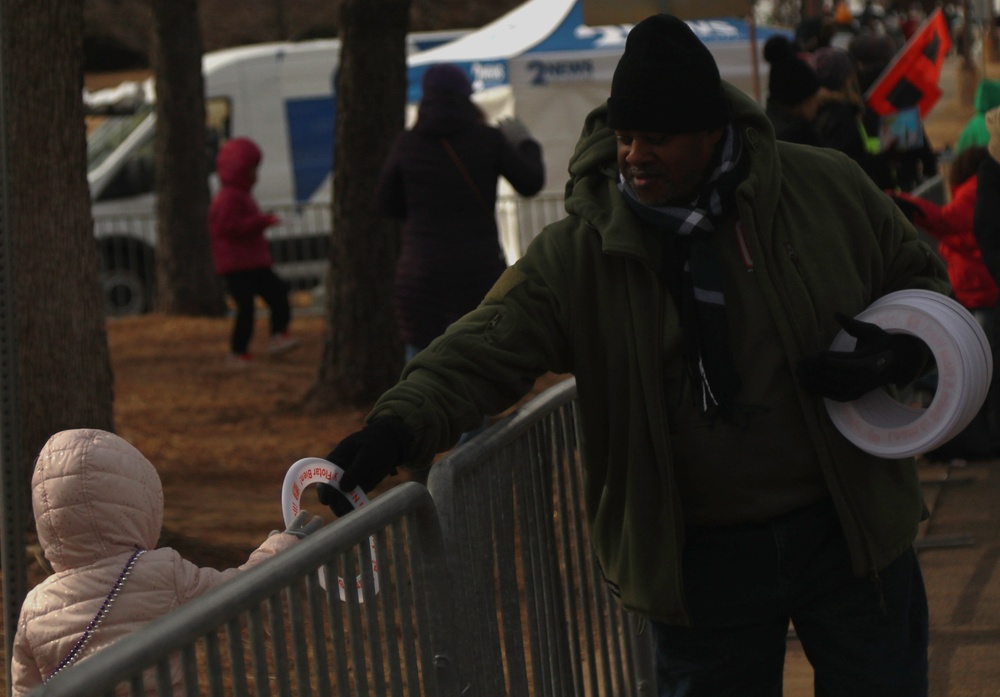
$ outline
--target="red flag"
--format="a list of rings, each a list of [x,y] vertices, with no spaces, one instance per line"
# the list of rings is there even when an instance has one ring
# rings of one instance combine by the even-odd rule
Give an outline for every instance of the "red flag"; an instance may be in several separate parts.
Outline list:
[[[940,97],[941,93],[938,83],[942,65],[951,43],[946,22],[941,9],[937,8],[897,55],[866,94],[866,101],[880,116],[915,106],[919,107],[920,115],[923,119]]]

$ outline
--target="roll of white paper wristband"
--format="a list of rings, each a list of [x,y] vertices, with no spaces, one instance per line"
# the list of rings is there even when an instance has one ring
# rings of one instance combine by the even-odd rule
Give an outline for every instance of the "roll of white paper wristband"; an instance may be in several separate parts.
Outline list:
[[[290,525],[299,512],[302,493],[309,485],[323,483],[332,485],[340,480],[343,473],[342,468],[322,458],[309,457],[298,460],[287,470],[283,483],[281,497],[283,518],[286,526]],[[357,510],[370,501],[360,486],[344,495]],[[369,540],[374,590],[377,595],[379,590],[378,567],[375,546],[375,539],[373,535]],[[359,573],[355,582],[359,602],[364,602],[362,577]],[[347,585],[342,577],[337,577],[341,601],[345,600]],[[326,588],[324,569],[320,568],[319,573],[319,581],[322,587]]]
[[[884,389],[877,389],[851,402],[825,400],[828,414],[840,432],[859,448],[869,453],[888,458],[904,458],[928,452],[952,439],[971,422],[984,402],[988,391],[993,369],[992,355],[987,337],[975,318],[959,303],[941,294],[923,290],[906,290],[887,294],[856,316],[858,320],[872,323],[891,333],[903,333],[915,336],[927,344],[937,365],[938,384],[930,404],[925,408],[907,406],[896,400]],[[837,351],[851,351],[857,340],[842,330],[829,347]]]

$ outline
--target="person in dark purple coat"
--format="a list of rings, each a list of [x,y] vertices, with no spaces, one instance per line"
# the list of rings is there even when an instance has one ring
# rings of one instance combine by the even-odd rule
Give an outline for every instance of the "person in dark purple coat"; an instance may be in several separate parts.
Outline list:
[[[495,216],[496,191],[499,176],[506,178],[517,192],[527,197],[538,193],[545,182],[541,147],[519,120],[510,117],[495,127],[486,124],[482,112],[471,100],[472,86],[466,73],[456,65],[440,64],[428,68],[422,80],[423,95],[414,127],[398,135],[382,168],[376,193],[379,213],[403,222],[402,245],[395,276],[395,300],[407,361],[439,335],[453,322],[476,307],[506,267]]]

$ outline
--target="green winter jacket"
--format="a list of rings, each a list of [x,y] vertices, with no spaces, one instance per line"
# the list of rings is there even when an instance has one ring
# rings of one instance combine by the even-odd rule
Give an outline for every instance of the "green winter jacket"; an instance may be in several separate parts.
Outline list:
[[[451,447],[461,432],[480,424],[480,415],[499,413],[527,393],[545,370],[576,375],[585,471],[586,512],[593,548],[604,573],[626,608],[663,622],[687,623],[680,564],[685,519],[672,468],[672,445],[668,429],[662,349],[666,332],[680,332],[676,314],[657,274],[661,251],[617,191],[616,143],[601,106],[589,115],[569,169],[565,219],[546,227],[519,260],[499,280],[479,307],[454,325],[407,366],[399,383],[384,394],[368,417],[398,414],[415,436],[410,465],[427,467],[435,453]],[[759,286],[770,324],[778,328],[773,350],[783,352],[791,371],[800,359],[827,348],[839,329],[833,313],[856,314],[887,292],[914,287],[950,293],[945,268],[894,205],[852,160],[836,151],[778,142],[763,111],[743,93],[727,85],[736,124],[752,164],[737,193],[741,233],[718,240],[721,245],[736,245]],[[913,543],[924,508],[914,460],[886,460],[861,452],[840,434],[828,418],[822,399],[795,388],[808,434],[845,531],[857,575],[874,575]]]

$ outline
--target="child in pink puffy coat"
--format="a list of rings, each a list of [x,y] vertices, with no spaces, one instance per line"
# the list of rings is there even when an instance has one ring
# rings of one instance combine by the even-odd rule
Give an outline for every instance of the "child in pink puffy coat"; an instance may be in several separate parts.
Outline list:
[[[156,549],[163,518],[163,493],[157,470],[136,448],[112,433],[93,428],[59,432],[47,440],[36,461],[31,483],[32,501],[39,543],[54,573],[28,592],[21,610],[12,650],[11,685],[13,696],[24,695],[60,670],[103,649],[146,624],[288,548],[322,525],[322,520],[303,512],[282,534],[271,534],[241,567],[221,571],[196,566],[171,548]]]

